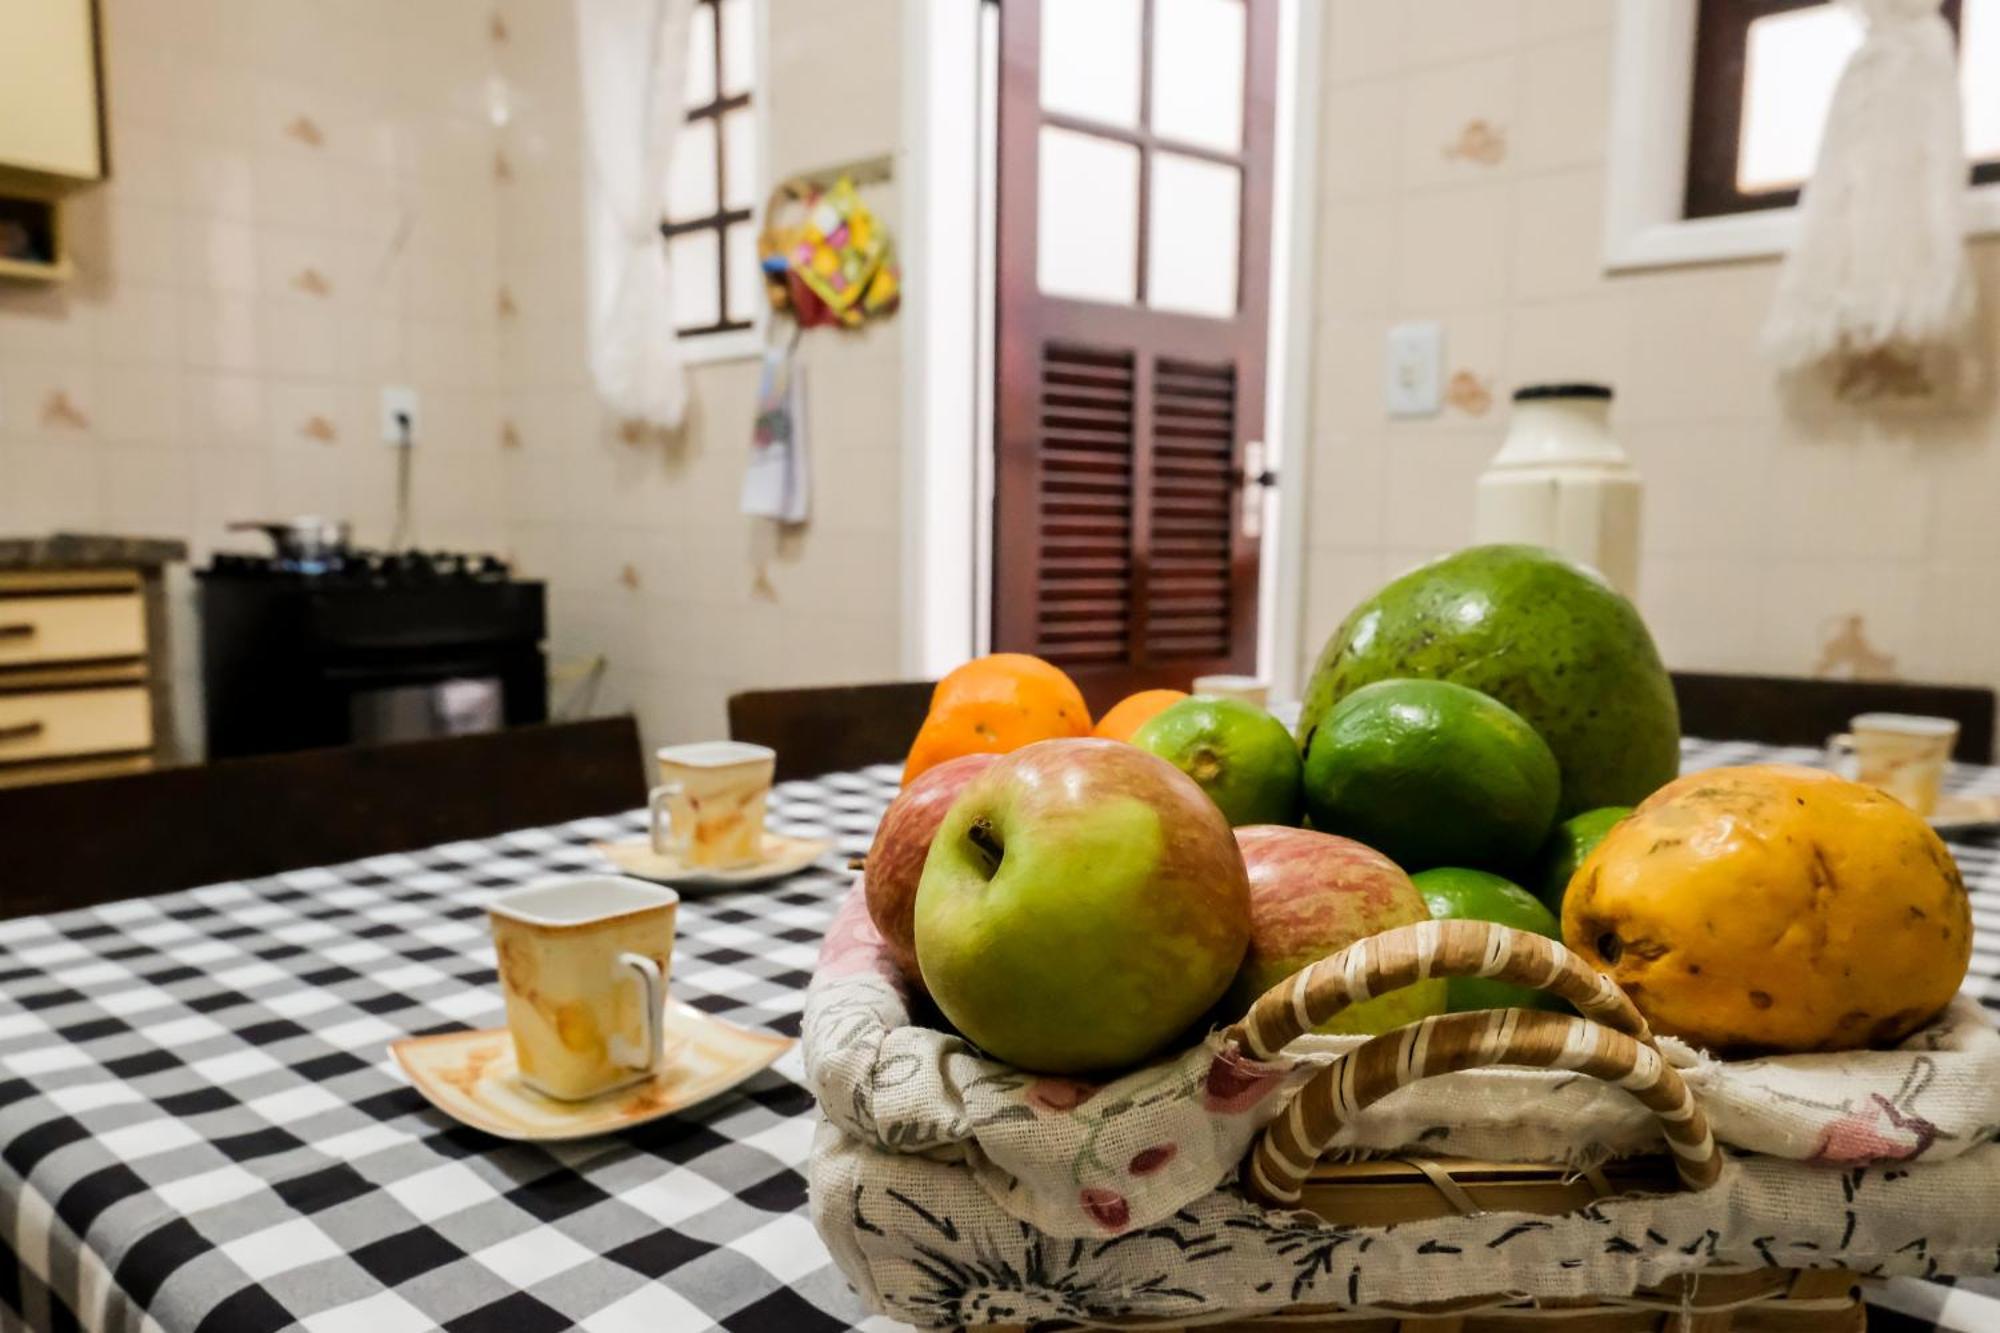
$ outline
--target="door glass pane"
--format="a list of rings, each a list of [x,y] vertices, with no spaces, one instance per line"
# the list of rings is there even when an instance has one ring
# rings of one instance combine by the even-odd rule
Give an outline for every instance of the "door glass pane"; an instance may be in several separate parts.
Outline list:
[[[757,203],[758,179],[757,146],[753,111],[747,107],[726,113],[723,118],[724,150],[724,169],[726,178],[725,207],[732,208],[752,207]]]
[[[1151,165],[1147,270],[1147,304],[1156,309],[1222,317],[1236,313],[1241,185],[1239,169],[1164,151],[1155,152]]]
[[[717,211],[717,192],[715,146],[716,121],[710,117],[684,123],[675,139],[668,191],[667,214],[669,222],[695,219],[711,215]]]
[[[751,0],[720,0],[719,10],[720,36],[722,47],[722,96],[730,96],[751,91],[754,82],[755,46],[752,28]]]
[[[1155,0],[1150,125],[1159,136],[1226,151],[1236,150],[1241,144],[1246,41],[1244,0]]]
[[[1128,303],[1136,298],[1139,152],[1130,144],[1044,125],[1039,135],[1037,274],[1040,291],[1049,296]]]
[[[1823,4],[1767,15],[1748,26],[1737,187],[1748,194],[1797,187],[1809,176],[1815,161],[1832,92],[1847,59],[1862,39],[1859,21],[1846,5]]]
[[[1962,99],[1965,113],[1966,149],[1975,162],[2000,158],[2000,0],[1963,0],[1960,33],[1960,56]]]
[[[716,52],[716,11],[710,4],[694,4],[689,20],[689,43],[686,76],[685,105],[691,108],[705,105],[716,98],[715,66]]]
[[[1040,95],[1044,110],[1130,128],[1138,124],[1141,44],[1141,0],[1063,0],[1043,4],[1041,12]]]
[[[710,228],[674,236],[667,244],[677,326],[684,329],[708,326],[720,321],[719,232]]]
[[[737,223],[729,227],[726,243],[727,253],[727,318],[732,321],[754,321],[762,295],[762,279],[757,257],[754,229],[751,223]]]

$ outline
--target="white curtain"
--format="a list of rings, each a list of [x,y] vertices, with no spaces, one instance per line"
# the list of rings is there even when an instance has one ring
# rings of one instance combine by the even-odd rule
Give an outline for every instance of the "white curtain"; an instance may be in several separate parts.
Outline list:
[[[1815,171],[1803,191],[1798,242],[1787,258],[1764,334],[1766,348],[1782,368],[1800,370],[1818,363],[1886,354],[1917,361],[1959,345],[1973,321],[1974,290],[1965,253],[1964,200],[1968,179],[1954,42],[1936,0],[1847,0],[1865,26],[1864,38],[1843,71],[1831,101]]]
[[[625,419],[672,430],[682,422],[687,389],[676,338],[671,281],[660,224],[674,139],[684,120],[683,91],[692,0],[575,0],[585,139],[586,242],[589,290],[589,361],[602,402]]]

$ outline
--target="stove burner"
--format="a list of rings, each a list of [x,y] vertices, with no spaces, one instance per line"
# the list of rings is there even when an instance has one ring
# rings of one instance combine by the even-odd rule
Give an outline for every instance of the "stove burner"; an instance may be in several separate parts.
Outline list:
[[[350,547],[303,558],[235,552],[216,552],[204,576],[214,578],[263,578],[389,585],[471,581],[480,582],[505,582],[511,573],[508,564],[494,555],[433,551],[385,552]]]

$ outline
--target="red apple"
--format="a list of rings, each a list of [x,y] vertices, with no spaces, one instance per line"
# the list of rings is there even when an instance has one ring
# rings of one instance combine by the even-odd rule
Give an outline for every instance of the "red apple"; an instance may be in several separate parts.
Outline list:
[[[1425,898],[1404,871],[1385,855],[1361,843],[1331,834],[1262,824],[1234,830],[1250,881],[1250,939],[1244,961],[1225,1001],[1224,1011],[1232,1018],[1242,1015],[1260,995],[1302,968],[1371,935],[1431,918]],[[1350,1007],[1319,1029],[1326,1032],[1376,1034],[1446,1010],[1446,982],[1431,979]]]
[[[1000,758],[966,787],[945,818],[931,846],[915,904],[916,945],[925,984],[947,1018],[987,1053],[1028,1070],[1059,1074],[1116,1070],[1140,1062],[1185,1032],[1223,993],[1241,962],[1248,932],[1248,883],[1228,823],[1200,786],[1170,763],[1127,743],[1098,739],[1060,739],[1033,743]]]
[[[992,765],[998,755],[972,753],[935,766],[918,776],[892,801],[881,820],[864,863],[863,884],[869,913],[892,958],[912,984],[922,986],[914,944],[914,905],[921,874],[936,831],[954,801],[969,782]]]

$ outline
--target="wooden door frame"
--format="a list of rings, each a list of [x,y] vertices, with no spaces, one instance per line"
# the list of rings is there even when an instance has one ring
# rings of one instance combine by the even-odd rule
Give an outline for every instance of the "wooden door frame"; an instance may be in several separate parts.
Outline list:
[[[903,310],[903,624],[901,662],[906,673],[931,678],[988,649],[985,583],[988,579],[995,451],[991,405],[980,411],[982,380],[991,389],[994,304],[951,299],[947,284],[962,283],[977,291],[991,284],[996,217],[994,193],[977,187],[979,157],[994,158],[997,145],[978,142],[980,88],[964,72],[981,66],[978,23],[934,11],[960,2],[986,14],[994,0],[921,0],[903,6],[903,104],[904,234],[900,239],[909,291]],[[1301,640],[1311,431],[1317,167],[1324,18],[1317,0],[1280,0],[1267,319],[1266,451],[1277,471],[1274,526],[1265,533],[1260,583],[1258,669],[1281,695],[1297,692]],[[928,243],[963,213],[971,197],[978,243],[968,251],[936,255]],[[972,404],[973,450],[952,423],[964,404]],[[921,294],[930,283],[947,290],[943,302]],[[973,500],[970,522],[958,502],[969,493]]]

